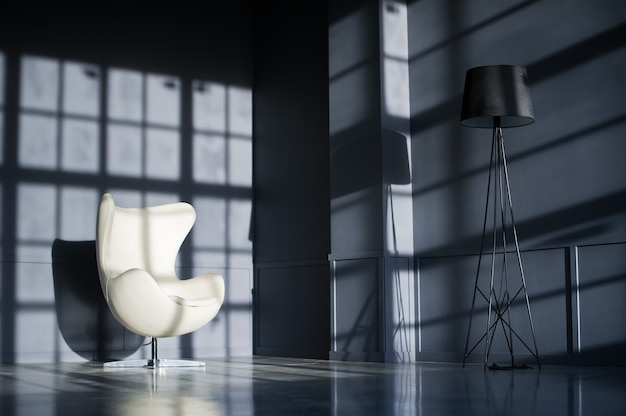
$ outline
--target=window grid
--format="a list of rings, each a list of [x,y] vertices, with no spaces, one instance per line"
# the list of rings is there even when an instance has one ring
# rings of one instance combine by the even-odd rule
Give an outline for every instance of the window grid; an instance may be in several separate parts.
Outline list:
[[[45,344],[55,353],[54,360],[66,347],[48,317],[54,310],[54,294],[50,277],[50,248],[55,237],[74,241],[95,239],[95,217],[101,192],[112,191],[120,206],[147,206],[188,198],[196,207],[199,219],[181,255],[183,267],[181,276],[207,270],[221,271],[229,285],[229,269],[234,265],[251,271],[251,244],[248,240],[251,204],[251,179],[244,176],[251,172],[251,112],[251,93],[209,82],[215,90],[222,90],[224,101],[208,103],[210,110],[199,111],[195,99],[190,105],[193,120],[201,127],[186,130],[181,115],[184,81],[176,77],[119,68],[104,68],[88,63],[26,55],[20,57],[19,90],[17,113],[17,173],[16,192],[16,222],[15,241],[17,266],[15,270],[16,338],[16,351],[35,351]],[[222,177],[218,180],[194,180],[194,172],[199,171],[201,178],[208,178],[201,168],[208,160],[219,161]],[[196,149],[195,138],[213,135],[223,141],[220,148]],[[227,98],[236,93],[250,101],[241,105],[235,116]],[[250,126],[229,130],[238,117]],[[183,165],[185,142],[193,160]],[[48,329],[34,333],[22,329],[43,326]],[[225,331],[226,319],[216,324],[219,331]],[[215,129],[215,113],[219,113],[222,124]],[[210,157],[193,159],[196,150]],[[216,238],[207,244],[202,241],[205,234]],[[192,344],[198,347],[203,335],[199,334]],[[231,301],[249,301],[236,294]],[[182,131],[192,131],[191,137],[183,137]],[[232,234],[244,229],[246,236]],[[242,158],[233,157],[234,152],[241,152]],[[240,168],[228,170],[234,164],[241,164]],[[217,208],[221,215],[209,216]],[[0,65],[4,66],[4,55],[0,55]],[[4,116],[4,99],[0,105]]]

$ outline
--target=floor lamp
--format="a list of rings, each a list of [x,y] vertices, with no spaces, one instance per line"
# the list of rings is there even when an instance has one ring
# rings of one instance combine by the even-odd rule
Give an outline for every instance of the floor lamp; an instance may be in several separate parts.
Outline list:
[[[484,359],[484,368],[487,368],[489,356],[496,331],[501,327],[510,355],[511,365],[502,367],[494,364],[488,368],[497,369],[530,368],[526,365],[516,365],[514,354],[514,341],[518,340],[532,355],[540,366],[534,328],[514,218],[509,179],[502,129],[527,125],[534,121],[531,98],[527,83],[527,71],[523,67],[507,65],[473,67],[466,72],[463,102],[460,121],[463,126],[492,129],[492,142],[488,184],[480,251],[476,275],[466,343],[463,364],[480,343],[485,342]],[[491,271],[488,291],[479,287],[480,268],[486,241],[486,232],[489,215],[490,197],[492,200]],[[525,341],[513,327],[511,319],[511,306],[522,297],[528,316],[532,338],[532,343]],[[487,322],[485,332],[474,344],[470,344],[470,337],[474,312],[477,305],[477,300],[487,302]],[[507,231],[509,224],[513,236],[516,261],[520,275],[519,286],[514,284],[507,263],[512,253],[507,252]],[[496,271],[496,257],[500,252],[502,257],[502,268],[500,272]],[[498,285],[495,277],[500,274]]]

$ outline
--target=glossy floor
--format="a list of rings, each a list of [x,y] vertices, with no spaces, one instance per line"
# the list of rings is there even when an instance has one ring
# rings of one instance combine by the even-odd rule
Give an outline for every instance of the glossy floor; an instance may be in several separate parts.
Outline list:
[[[130,369],[105,369],[96,363],[0,365],[0,412],[1,416],[26,415],[91,416],[104,415],[386,415],[626,415],[626,368],[543,367],[539,369],[486,370],[480,365],[437,364],[431,363],[389,364],[344,362],[256,357],[205,360],[206,368]]]

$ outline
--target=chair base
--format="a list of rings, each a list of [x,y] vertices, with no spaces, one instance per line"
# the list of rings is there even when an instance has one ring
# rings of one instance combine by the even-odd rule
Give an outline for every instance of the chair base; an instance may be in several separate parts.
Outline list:
[[[204,367],[206,362],[188,360],[166,359],[139,359],[135,360],[122,360],[103,363],[103,368],[147,368],[151,369],[154,368],[177,367]]]

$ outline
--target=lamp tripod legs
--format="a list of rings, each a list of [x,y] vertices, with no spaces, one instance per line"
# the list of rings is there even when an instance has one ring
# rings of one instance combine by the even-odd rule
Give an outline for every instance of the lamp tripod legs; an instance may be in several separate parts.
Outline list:
[[[478,265],[476,274],[463,362],[464,367],[467,359],[478,345],[484,340],[485,346],[483,368],[487,368],[489,356],[498,324],[500,323],[510,355],[511,363],[511,368],[516,368],[515,359],[513,348],[514,339],[518,339],[536,360],[538,367],[540,367],[534,328],[519,245],[518,237],[513,214],[511,192],[502,131],[497,120],[493,133],[486,201]],[[495,184],[493,192],[493,223],[489,293],[487,294],[480,289],[479,282],[480,271],[485,243],[486,227],[489,209],[489,200],[492,193],[492,173],[494,176]],[[511,324],[511,305],[522,292],[524,298],[530,326],[533,348],[528,345],[513,328]],[[511,228],[515,245],[515,252],[521,279],[521,284],[518,290],[512,294],[510,290],[507,257],[507,240],[506,233],[508,220],[506,214],[510,215]],[[485,333],[470,348],[470,340],[473,318],[477,295],[488,304],[487,317],[487,325]],[[498,250],[498,211],[501,228],[502,258],[502,271],[500,283],[500,295],[496,294],[496,284],[495,280],[496,270],[496,257]]]

